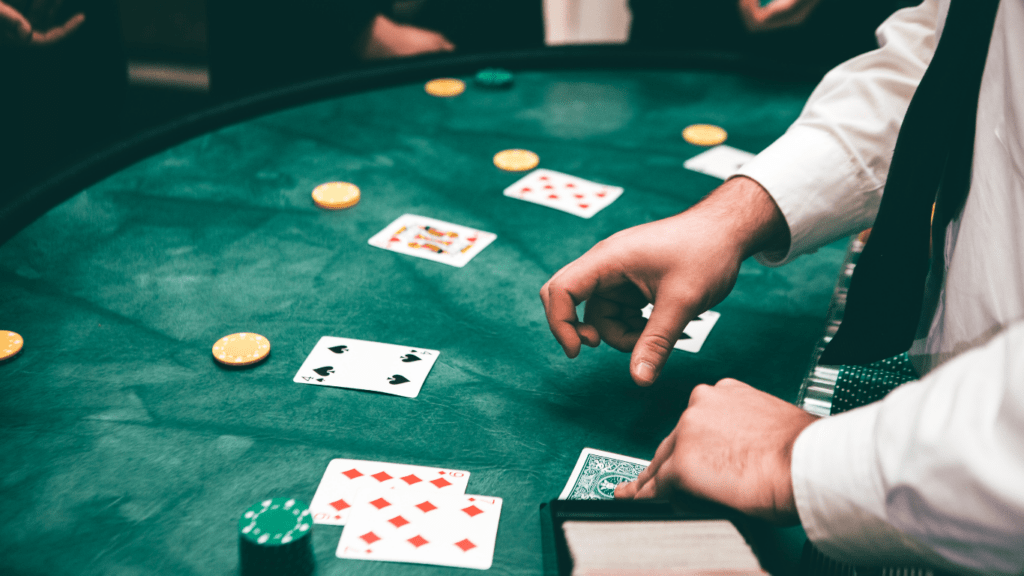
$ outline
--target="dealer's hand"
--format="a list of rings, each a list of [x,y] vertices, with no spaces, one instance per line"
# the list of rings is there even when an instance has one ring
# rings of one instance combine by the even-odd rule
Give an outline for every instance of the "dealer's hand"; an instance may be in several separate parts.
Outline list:
[[[692,392],[689,403],[672,433],[661,443],[650,465],[634,482],[620,484],[614,492],[617,499],[657,499],[672,500],[675,495],[692,495],[726,505],[747,514],[782,524],[798,523],[790,470],[792,449],[798,435],[817,418],[791,404],[736,380],[725,379],[713,386],[699,385]]]
[[[365,60],[372,60],[407,57],[432,53],[454,51],[456,46],[443,35],[435,31],[414,26],[395,23],[384,15],[377,15],[371,24],[368,38],[361,52],[361,57]]]
[[[821,0],[774,0],[762,8],[760,0],[739,0],[739,6],[740,14],[746,28],[752,32],[758,32],[798,26],[804,22],[818,5]]]
[[[80,13],[74,15],[64,22],[57,25],[50,25],[53,15],[59,9],[62,0],[34,0],[30,7],[30,18],[25,17],[19,10],[7,3],[0,2],[0,44],[15,44],[35,46],[42,46],[56,43],[67,37],[80,27],[85,19],[84,14]]]
[[[733,288],[742,260],[764,249],[779,250],[788,247],[788,227],[771,197],[757,182],[741,176],[727,181],[701,203],[677,216],[624,230],[597,244],[583,256],[561,269],[542,288],[540,294],[552,333],[569,358],[576,358],[583,343],[595,348],[602,340],[620,351],[632,351],[630,370],[635,383],[644,386],[654,383],[685,326],[699,314],[721,301]],[[642,319],[641,309],[653,302],[655,306],[649,320]],[[577,319],[576,304],[586,301],[583,324]]]

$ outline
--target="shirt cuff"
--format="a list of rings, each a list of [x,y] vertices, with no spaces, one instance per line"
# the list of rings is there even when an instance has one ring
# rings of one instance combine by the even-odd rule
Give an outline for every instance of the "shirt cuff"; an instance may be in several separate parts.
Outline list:
[[[886,496],[873,443],[876,421],[881,403],[877,402],[840,415],[821,419],[808,427],[798,436],[793,449],[791,469],[794,497],[801,522],[808,537],[823,553],[837,560],[856,565],[911,565],[935,562],[934,555],[886,522],[885,500]]]
[[[785,264],[801,254],[813,252],[820,247],[869,227],[874,220],[881,197],[880,186],[860,169],[853,153],[840,144],[836,137],[825,130],[816,127],[795,125],[784,135],[741,168],[736,174],[753,179],[769,192],[782,213],[790,230],[790,247],[787,253],[760,253],[755,258],[762,264],[773,266]]]

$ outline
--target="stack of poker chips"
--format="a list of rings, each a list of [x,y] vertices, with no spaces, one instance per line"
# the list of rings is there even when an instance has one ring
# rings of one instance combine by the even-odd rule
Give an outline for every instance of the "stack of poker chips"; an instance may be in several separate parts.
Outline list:
[[[314,570],[314,561],[312,547],[312,518],[306,503],[295,499],[273,498],[255,504],[245,511],[239,521],[240,576],[309,576]]]

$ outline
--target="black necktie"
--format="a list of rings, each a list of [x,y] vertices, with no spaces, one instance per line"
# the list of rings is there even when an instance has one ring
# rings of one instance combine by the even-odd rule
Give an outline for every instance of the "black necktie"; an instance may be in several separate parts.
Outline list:
[[[941,38],[932,59],[912,99],[900,129],[879,210],[868,241],[857,262],[851,282],[842,324],[821,356],[821,364],[863,364],[905,352],[913,342],[921,313],[925,282],[929,268],[929,227],[936,251],[944,250],[946,225],[962,208],[969,188],[974,135],[980,85],[999,0],[952,0]],[[931,223],[932,205],[936,213]]]

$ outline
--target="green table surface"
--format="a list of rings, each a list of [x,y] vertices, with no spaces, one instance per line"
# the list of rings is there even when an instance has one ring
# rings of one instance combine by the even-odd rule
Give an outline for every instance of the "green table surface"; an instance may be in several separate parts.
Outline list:
[[[492,573],[538,574],[543,559],[537,505],[558,495],[584,446],[648,459],[675,424],[694,385],[733,376],[793,402],[823,320],[845,248],[838,243],[775,270],[748,261],[701,353],[675,352],[656,387],[641,390],[628,377],[628,356],[605,345],[569,361],[549,333],[537,290],[554,272],[615,231],[682,212],[720,182],[682,167],[683,161],[703,150],[681,140],[680,130],[691,123],[714,123],[729,130],[728,144],[754,153],[769,145],[796,117],[813,86],[761,80],[719,71],[517,71],[514,88],[497,92],[472,85],[456,99],[430,98],[419,82],[338,97],[273,113],[201,135],[118,171],[52,209],[0,248],[0,327],[24,335],[24,352],[0,367],[0,525],[0,553],[6,574],[223,575],[237,571],[237,518],[250,504],[273,495],[311,499],[329,459],[341,457],[450,467],[472,471],[468,492],[504,498]],[[435,348],[441,355],[416,399],[292,383],[296,370],[322,335]],[[522,175],[495,169],[491,156],[508,147],[537,151],[543,167],[626,188],[619,200],[589,220],[502,196],[502,190]],[[496,241],[461,269],[370,247],[366,240],[402,213],[414,213],[494,232]],[[313,536],[319,574],[440,574],[457,569],[335,559],[341,528],[317,525]],[[220,336],[241,331],[259,332],[273,343],[269,360],[248,370],[227,370],[212,361],[211,346]],[[312,187],[334,179],[353,182],[362,188],[362,201],[349,211],[325,211],[310,202]]]

